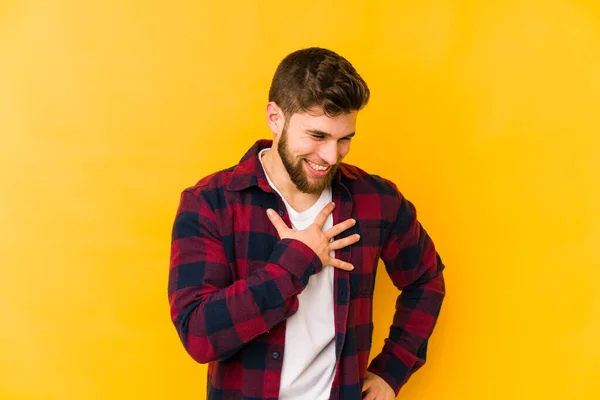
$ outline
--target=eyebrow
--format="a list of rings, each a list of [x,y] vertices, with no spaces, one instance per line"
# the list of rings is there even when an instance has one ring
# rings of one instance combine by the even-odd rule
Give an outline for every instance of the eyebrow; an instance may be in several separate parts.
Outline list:
[[[307,132],[316,135],[320,135],[326,137],[330,137],[333,136],[329,133],[322,131],[314,129],[309,129],[305,131]],[[341,138],[351,138],[355,136],[355,132],[353,132],[348,134]]]

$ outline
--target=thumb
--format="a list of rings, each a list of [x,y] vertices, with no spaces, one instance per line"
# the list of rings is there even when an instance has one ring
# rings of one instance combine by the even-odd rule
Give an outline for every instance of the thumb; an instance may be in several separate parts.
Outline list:
[[[368,391],[368,390],[372,384],[373,381],[367,376],[363,383],[362,390],[360,391],[364,392]]]
[[[267,215],[271,223],[272,223],[280,237],[280,238],[284,238],[284,237],[288,230],[287,226],[281,217],[273,210],[269,208],[267,211]]]

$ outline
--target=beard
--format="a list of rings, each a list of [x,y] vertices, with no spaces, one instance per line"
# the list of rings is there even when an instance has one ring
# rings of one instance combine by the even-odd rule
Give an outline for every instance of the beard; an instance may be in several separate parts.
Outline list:
[[[278,152],[283,164],[286,169],[291,180],[301,192],[309,194],[319,194],[328,187],[330,186],[336,173],[339,162],[336,164],[331,166],[328,172],[325,176],[321,177],[315,182],[310,182],[308,179],[307,173],[303,167],[304,159],[295,159],[288,147],[287,134],[287,126],[283,131],[277,147]]]

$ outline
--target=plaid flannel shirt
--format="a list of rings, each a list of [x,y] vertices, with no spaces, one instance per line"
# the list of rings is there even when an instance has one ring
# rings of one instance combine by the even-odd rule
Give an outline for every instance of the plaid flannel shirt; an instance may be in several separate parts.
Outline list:
[[[187,352],[199,363],[208,363],[207,399],[278,399],[285,338],[286,320],[298,310],[297,295],[305,288],[311,275],[319,273],[324,267],[316,254],[304,243],[291,239],[280,240],[265,211],[269,208],[277,210],[287,224],[291,225],[284,203],[269,185],[258,156],[260,150],[271,146],[271,141],[261,140],[252,147],[235,167],[210,175],[182,193],[173,229],[168,289],[172,320]],[[381,351],[367,368],[385,380],[397,393],[413,372],[425,363],[427,343],[436,322],[445,293],[442,262],[429,237],[416,218],[415,208],[391,182],[342,162],[332,185],[333,200],[336,204],[333,214],[334,224],[350,218],[356,219],[357,224],[335,239],[357,233],[361,235],[360,242],[336,251],[336,258],[352,263],[356,268],[349,272],[335,268],[334,276],[334,316],[336,365],[330,399],[361,399],[361,388],[366,373],[372,339],[372,301],[376,271],[380,257],[394,285],[400,290],[390,331]]]

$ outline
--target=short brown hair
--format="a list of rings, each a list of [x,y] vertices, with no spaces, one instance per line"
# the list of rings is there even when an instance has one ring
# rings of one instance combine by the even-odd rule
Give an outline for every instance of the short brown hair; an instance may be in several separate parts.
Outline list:
[[[298,112],[306,112],[316,106],[322,108],[325,114],[331,117],[359,110],[368,103],[370,92],[366,83],[347,60],[333,51],[321,48],[314,47],[296,51],[290,54],[283,59],[275,72],[269,92],[269,101],[275,102],[282,110],[287,118]]]

